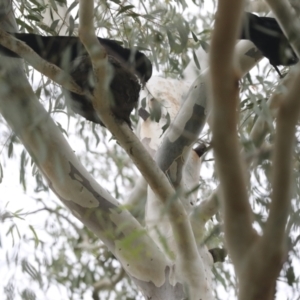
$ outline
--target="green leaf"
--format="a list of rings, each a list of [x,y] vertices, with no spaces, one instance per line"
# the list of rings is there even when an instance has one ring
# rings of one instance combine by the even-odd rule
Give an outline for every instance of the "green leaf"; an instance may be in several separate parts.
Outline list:
[[[26,191],[26,180],[25,175],[27,162],[26,157],[26,153],[24,149],[21,154],[20,167],[20,178],[19,180],[23,187],[24,191]]]
[[[189,31],[190,31],[188,23],[183,20],[182,18],[177,16],[172,25],[173,25],[172,31],[174,31],[174,27],[178,33],[179,34],[176,34],[172,33],[170,29],[167,30],[167,34],[170,46],[172,51],[177,54],[182,53],[183,49],[187,47]],[[177,39],[180,42],[176,42]]]
[[[295,275],[293,266],[291,266],[287,269],[286,274],[286,276],[288,284],[288,285],[292,286],[295,282],[296,277]]]
[[[38,22],[39,22],[41,18],[38,17],[34,15],[30,14],[26,16],[26,19],[32,20]]]
[[[22,19],[16,18],[16,20],[17,24],[23,28],[24,28],[29,32],[31,33],[34,32],[34,29],[30,26],[21,20]]]
[[[31,264],[25,259],[23,259],[21,263],[22,269],[25,272],[34,280],[38,281],[40,284],[42,281],[42,279],[40,274],[35,267]]]
[[[249,72],[246,74],[246,77],[249,81],[250,84],[253,85],[252,78]]]
[[[200,71],[201,69],[200,64],[198,60],[197,56],[193,48],[193,58],[196,66]]]
[[[150,12],[148,13],[150,14],[144,15],[145,16],[143,17],[148,16],[154,19],[153,15],[162,15],[167,13],[168,11],[167,9],[163,8],[159,8],[154,10]]]
[[[160,121],[162,114],[162,107],[161,103],[154,98],[153,98],[149,101],[151,101],[150,110],[150,119],[153,120],[158,123]]]
[[[75,27],[75,22],[73,17],[72,16],[71,14],[69,18],[69,23],[70,25],[68,29],[69,29],[69,35],[73,35],[73,34]]]
[[[209,52],[210,46],[207,42],[200,40],[200,44],[204,51],[207,53]]]
[[[170,115],[168,112],[166,115],[166,120],[167,120],[166,124],[162,127],[162,134],[159,136],[161,137],[169,127],[171,123],[171,120]]]
[[[167,30],[167,35],[170,47],[172,51],[176,53],[180,53],[180,51],[181,47],[178,45],[177,45],[173,36],[173,35],[170,30]]]
[[[42,4],[35,0],[30,0],[28,1],[34,4],[38,7],[42,8],[44,10],[46,6],[44,5],[40,5]]]
[[[145,109],[146,107],[146,103],[147,105],[146,101],[146,97],[144,97],[143,99],[142,97],[141,103],[141,107]]]
[[[60,20],[58,19],[54,21],[53,21],[50,27],[50,30],[55,31],[56,28]]]
[[[193,38],[195,42],[198,42],[199,41],[197,37],[194,33],[195,32],[191,31],[192,35]]]
[[[66,12],[68,15],[77,5],[78,7],[79,3],[78,1],[74,1],[71,5],[70,4]]]
[[[11,158],[13,154],[13,150],[14,144],[13,146],[13,141],[11,140],[8,146],[8,157]]]
[[[51,6],[50,7],[56,12],[58,12],[58,9],[56,4],[54,0],[47,0],[50,2]]]
[[[97,147],[100,141],[100,138],[96,130],[95,126],[93,126],[92,129],[92,131],[96,140],[96,145]]]
[[[1,185],[4,175],[4,174],[1,162],[0,163],[0,183]]]
[[[211,35],[212,30],[210,29],[206,29],[204,30],[197,35],[203,35],[207,34]]]
[[[134,5],[129,5],[125,6],[121,7],[121,8],[117,14],[116,16],[117,16],[135,7]]]
[[[29,228],[32,232],[34,236],[35,246],[35,248],[37,248],[39,244],[40,241],[35,230],[34,231],[34,227],[31,225],[29,225]]]

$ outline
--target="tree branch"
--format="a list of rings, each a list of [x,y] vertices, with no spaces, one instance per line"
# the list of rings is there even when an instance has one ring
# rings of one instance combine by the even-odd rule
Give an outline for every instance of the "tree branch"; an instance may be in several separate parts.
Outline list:
[[[20,139],[43,174],[52,190],[77,218],[98,236],[114,254],[127,268],[127,272],[133,277],[146,281],[151,281],[157,285],[162,285],[165,281],[165,271],[167,267],[167,262],[164,256],[137,221],[126,210],[121,208],[117,202],[104,188],[100,186],[90,174],[80,163],[60,131],[43,107],[36,98],[24,75],[19,59],[8,58],[1,60],[1,68],[0,110],[3,116],[15,133]],[[131,235],[136,237],[133,243],[125,246],[123,241]],[[6,16],[4,24],[13,24],[13,15]],[[13,31],[11,27],[7,26],[7,30]],[[154,256],[150,257],[149,253]]]
[[[99,114],[103,122],[116,138],[120,144],[131,158],[142,174],[152,189],[162,202],[168,205],[167,213],[171,224],[176,243],[176,258],[179,266],[185,275],[194,274],[192,275],[182,279],[187,281],[190,288],[190,292],[194,295],[199,293],[199,287],[197,283],[204,278],[204,274],[201,262],[189,220],[182,204],[177,197],[169,181],[151,157],[137,138],[129,128],[127,124],[118,122],[111,113],[109,104],[112,97],[107,84],[107,61],[104,53],[96,49],[99,45],[93,30],[93,0],[80,0],[80,23],[79,34],[82,41],[91,57],[92,63],[94,68],[95,76],[98,82],[94,92],[95,97],[93,100],[94,107]]]
[[[232,0],[228,1],[220,0],[218,4],[215,26],[211,44],[211,55],[210,59],[211,73],[212,109],[212,121],[213,143],[216,161],[217,170],[220,180],[220,184],[224,214],[224,225],[225,235],[229,251],[235,264],[239,262],[242,258],[244,253],[252,243],[255,233],[252,227],[252,213],[248,199],[244,166],[241,159],[239,142],[237,135],[237,115],[236,111],[239,99],[238,94],[238,79],[237,75],[234,71],[234,48],[236,39],[241,21],[242,6],[242,2],[237,0]]]
[[[274,251],[279,248],[281,251],[285,251],[286,241],[286,231],[285,233],[286,224],[290,209],[290,205],[292,194],[292,184],[293,162],[296,125],[299,118],[300,106],[299,96],[300,92],[300,88],[299,84],[300,80],[300,69],[295,77],[294,76],[293,84],[282,100],[279,107],[277,118],[277,124],[274,149],[273,158],[272,178],[271,182],[273,190],[269,216],[264,232],[265,245],[269,251]]]
[[[142,224],[144,224],[145,211],[145,207],[147,198],[147,183],[144,178],[144,177],[140,176],[136,181],[135,186],[127,197],[128,198],[124,201],[124,205],[138,221]]]

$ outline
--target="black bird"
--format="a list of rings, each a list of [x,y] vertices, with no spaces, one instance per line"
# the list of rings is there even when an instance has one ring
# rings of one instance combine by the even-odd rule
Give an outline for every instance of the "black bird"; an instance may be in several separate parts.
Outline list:
[[[112,64],[114,73],[110,86],[114,101],[111,105],[112,111],[117,118],[126,121],[131,127],[130,116],[131,111],[136,107],[141,87],[149,80],[152,74],[152,65],[149,59],[143,53],[123,47],[114,40],[98,38],[99,42],[105,49],[108,55],[108,60]],[[85,48],[77,37],[65,36],[43,36],[34,34],[18,33],[13,33],[14,37],[24,42],[45,60],[59,67],[71,75],[75,82],[84,90],[88,90],[92,92],[95,86],[91,61]],[[103,124],[96,113],[90,100],[85,96],[70,92],[70,104],[74,112],[95,123]],[[14,57],[20,57],[16,54],[0,44],[0,54],[5,56]]]
[[[279,65],[288,66],[296,64],[298,62],[298,58],[293,50],[275,18],[267,17],[260,17],[248,12],[245,12],[241,30],[240,39],[246,39],[252,41],[257,48],[261,51],[262,55],[269,59],[270,64],[272,65],[281,77],[282,77],[281,73],[277,67]]]

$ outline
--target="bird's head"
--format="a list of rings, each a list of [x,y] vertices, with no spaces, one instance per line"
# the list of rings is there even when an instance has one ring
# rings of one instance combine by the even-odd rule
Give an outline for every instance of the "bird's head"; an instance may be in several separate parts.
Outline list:
[[[134,60],[135,65],[135,69],[137,73],[137,75],[140,79],[143,85],[151,78],[152,74],[152,64],[150,60],[148,59],[146,55],[139,51],[137,51],[135,55],[135,62]]]

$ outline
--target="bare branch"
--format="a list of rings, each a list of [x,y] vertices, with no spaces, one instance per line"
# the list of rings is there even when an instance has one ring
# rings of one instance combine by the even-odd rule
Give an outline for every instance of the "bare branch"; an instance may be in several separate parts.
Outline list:
[[[218,192],[216,189],[215,191],[211,193],[210,197],[202,201],[201,202],[194,210],[190,216],[190,218],[193,230],[197,244],[198,244],[204,241],[203,240],[205,233],[205,225],[208,220],[217,213],[219,209],[218,196]]]
[[[200,218],[206,222],[213,216],[216,214],[219,208],[218,199],[218,189],[215,190],[215,191],[211,193],[210,197],[201,202],[197,208],[194,213],[196,214],[200,217],[198,218]],[[197,211],[198,209],[199,211],[198,215],[197,212]]]
[[[51,189],[82,223],[89,227],[124,264],[129,266],[127,271],[131,275],[149,280],[153,280],[160,284],[165,280],[164,273],[167,263],[164,256],[154,244],[152,239],[146,234],[137,237],[131,248],[122,244],[123,238],[130,234],[143,233],[144,229],[139,224],[126,210],[122,210],[116,201],[104,188],[100,186],[84,167],[80,163],[60,131],[39,102],[35,98],[30,86],[26,82],[22,71],[16,72],[16,70],[8,71],[5,70],[15,66],[13,59],[8,59],[4,68],[2,66],[1,71],[4,75],[8,89],[0,89],[0,110],[4,117],[20,139],[33,158],[48,182]],[[127,253],[136,249],[138,244],[143,245],[139,252],[132,256]],[[156,259],[147,264],[150,260],[149,253],[153,253]],[[144,272],[145,264],[149,269]],[[18,76],[16,81],[16,73]]]
[[[294,75],[293,85],[291,87],[287,92],[279,107],[277,119],[277,127],[275,141],[273,158],[272,187],[273,190],[269,216],[265,230],[264,238],[266,239],[265,243],[269,250],[281,248],[282,251],[286,245],[285,234],[285,230],[287,219],[289,214],[291,198],[292,178],[293,167],[292,163],[294,151],[295,135],[295,127],[299,118],[300,106],[299,96],[300,92],[300,72],[298,71],[296,76]]]
[[[147,198],[147,183],[144,178],[144,177],[140,176],[136,181],[134,187],[124,202],[124,205],[137,220],[142,224],[144,224],[145,207]]]
[[[80,163],[61,132],[36,98],[22,70],[19,59],[8,58],[1,60],[1,82],[0,97],[0,110],[5,119],[20,139],[43,174],[52,190],[80,221],[92,230],[127,268],[127,272],[132,276],[147,281],[151,281],[158,285],[162,285],[165,280],[164,272],[168,263],[164,256],[144,230],[128,211],[120,207],[118,203],[104,188],[100,186],[86,169]],[[124,246],[124,238],[131,234],[135,235],[142,232],[143,234],[136,237],[134,243]],[[133,255],[129,255],[138,248],[139,252]],[[150,257],[149,252],[154,258]]]
[[[90,54],[96,78],[98,82],[94,92],[95,98],[92,103],[99,114],[103,122],[116,138],[141,172],[152,189],[162,202],[168,205],[167,213],[171,224],[176,243],[176,247],[177,253],[176,258],[179,266],[185,275],[193,274],[194,275],[182,279],[188,281],[191,288],[190,292],[194,295],[199,293],[199,288],[196,282],[199,282],[200,278],[204,279],[204,272],[200,258],[197,249],[190,222],[183,206],[177,197],[171,185],[163,172],[162,172],[135,135],[131,131],[127,124],[118,122],[113,116],[110,110],[110,101],[112,96],[109,90],[107,76],[108,72],[106,56],[100,49],[98,51],[99,44],[93,31],[93,0],[80,0],[80,26],[79,31],[80,37],[88,52]]]
[[[238,94],[238,78],[234,71],[234,48],[240,22],[242,10],[242,1],[231,0],[229,1],[219,1],[215,25],[215,29],[212,37],[210,62],[211,70],[211,86],[213,102],[212,121],[213,141],[218,175],[220,179],[224,210],[224,229],[229,251],[234,262],[239,261],[252,242],[254,236],[254,232],[252,228],[252,213],[248,200],[244,166],[241,159],[240,150],[236,129],[237,125],[237,116],[236,111],[239,99]]]

